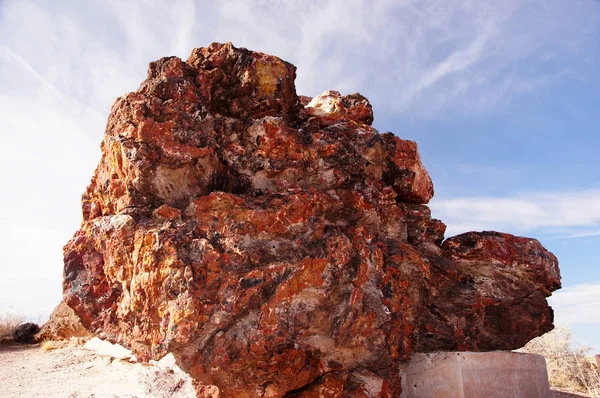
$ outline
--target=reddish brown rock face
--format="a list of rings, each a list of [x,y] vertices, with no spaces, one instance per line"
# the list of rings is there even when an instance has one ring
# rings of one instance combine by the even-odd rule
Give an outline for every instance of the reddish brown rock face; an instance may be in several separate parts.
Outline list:
[[[398,364],[415,352],[438,350],[481,350],[512,349],[552,329],[552,311],[545,298],[561,285],[557,260],[535,240],[492,232],[470,233],[444,240],[445,224],[432,218],[426,204],[433,195],[433,185],[419,158],[416,143],[372,129],[373,114],[369,102],[358,94],[343,96],[333,90],[314,98],[296,96],[294,85],[295,67],[273,56],[214,43],[209,47],[194,50],[187,62],[171,56],[152,63],[139,90],[119,98],[113,106],[102,147],[102,159],[83,198],[83,226],[65,247],[64,295],[67,302],[91,331],[133,349],[142,360],[158,359],[171,351],[196,381],[199,396],[242,397],[391,397],[399,394]]]

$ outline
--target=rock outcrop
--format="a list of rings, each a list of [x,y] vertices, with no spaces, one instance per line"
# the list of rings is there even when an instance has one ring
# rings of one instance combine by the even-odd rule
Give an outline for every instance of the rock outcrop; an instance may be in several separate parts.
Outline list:
[[[18,343],[29,344],[33,344],[35,335],[40,331],[40,326],[34,323],[29,322],[27,323],[23,323],[16,327],[12,334],[12,341]]]
[[[35,337],[36,342],[41,342],[49,340],[54,341],[77,339],[87,340],[92,337],[91,333],[84,327],[76,313],[62,300],[59,305],[53,310],[47,322],[43,324],[41,328]]]
[[[102,159],[83,198],[83,224],[65,248],[64,298],[88,329],[106,339],[130,347],[141,360],[159,359],[171,351],[181,366],[194,378],[199,396],[224,397],[396,397],[401,387],[397,367],[413,353],[437,350],[480,351],[515,348],[552,329],[553,314],[545,299],[561,285],[557,261],[537,240],[493,232],[469,233],[444,240],[445,224],[432,218],[427,204],[434,194],[431,180],[420,160],[415,143],[372,128],[373,112],[367,98],[330,91],[314,98],[296,96],[294,66],[273,56],[216,43],[193,51],[187,62],[171,56],[150,64],[147,78],[137,91],[118,98],[113,106],[102,145]]]

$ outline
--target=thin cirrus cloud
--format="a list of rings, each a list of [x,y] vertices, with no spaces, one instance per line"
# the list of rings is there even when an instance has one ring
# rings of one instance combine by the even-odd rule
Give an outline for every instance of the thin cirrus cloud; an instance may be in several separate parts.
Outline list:
[[[600,283],[588,283],[564,288],[556,292],[550,297],[549,301],[555,311],[557,324],[596,324],[600,323]]]
[[[448,226],[448,236],[467,231],[489,229],[513,231],[517,233],[536,231],[557,238],[571,238],[600,235],[600,190],[586,190],[549,193],[540,193],[508,197],[472,197],[449,199],[434,199],[431,205],[434,216],[443,220]]]
[[[376,111],[392,116],[425,119],[493,112],[514,100],[567,77],[585,78],[589,45],[598,35],[598,25],[591,23],[600,6],[594,2],[507,0],[502,2],[413,0],[399,1],[344,0],[288,2],[226,0],[221,2],[184,0],[175,2],[61,1],[0,0],[0,113],[2,141],[0,148],[0,174],[5,190],[1,200],[4,249],[1,258],[0,307],[19,301],[27,314],[47,313],[60,298],[61,247],[72,235],[81,219],[79,199],[100,157],[99,145],[110,107],[116,97],[136,88],[145,77],[148,62],[169,54],[187,58],[192,48],[220,41],[274,54],[298,66],[297,92],[313,96],[329,88],[347,92],[360,91],[372,101]],[[557,198],[544,200],[541,207],[534,198],[492,199],[486,203],[508,215],[514,206],[521,208],[522,217],[486,219],[483,206],[465,218],[464,211],[473,208],[469,199],[434,202],[434,211],[453,227],[508,222],[523,228],[577,228],[569,233],[585,233],[600,228],[596,214],[590,223],[560,207],[561,221],[548,224],[524,213],[528,210],[542,219],[552,211],[547,206],[561,203]]]
[[[554,311],[555,316],[554,321],[556,325],[563,325],[569,327],[573,334],[577,346],[582,346],[591,349],[590,354],[596,354],[600,353],[600,343],[598,340],[597,328],[600,323],[600,313],[598,310],[600,307],[600,283],[594,282],[565,287],[558,291],[554,292],[548,300]]]
[[[31,67],[60,90],[105,113],[115,96],[133,89],[143,76],[148,62],[164,55],[188,56],[191,48],[206,45],[213,41],[231,41],[236,45],[276,54],[298,66],[297,85],[300,93],[315,95],[329,88],[347,92],[360,90],[372,100],[376,109],[384,109],[421,118],[442,117],[446,114],[488,112],[509,103],[514,97],[554,83],[565,74],[579,75],[587,60],[586,39],[599,32],[591,20],[597,4],[510,0],[494,3],[464,0],[458,2],[337,0],[318,2],[222,1],[224,2],[188,1],[170,2],[91,2],[84,7],[76,2],[43,3],[24,1],[7,1],[2,7],[1,42],[24,59]]]

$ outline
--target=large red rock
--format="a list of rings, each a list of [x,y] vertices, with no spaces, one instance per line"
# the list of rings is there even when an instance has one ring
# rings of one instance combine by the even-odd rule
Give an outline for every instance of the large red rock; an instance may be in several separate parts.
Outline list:
[[[419,158],[416,143],[374,130],[372,108],[365,97],[329,91],[315,98],[297,97],[294,86],[295,66],[272,56],[216,43],[194,51],[186,62],[172,56],[151,63],[147,78],[137,91],[118,98],[112,109],[102,147],[102,159],[83,198],[83,224],[65,248],[64,298],[86,327],[105,338],[131,348],[141,360],[158,359],[171,351],[196,382],[199,396],[242,397],[396,397],[401,387],[397,367],[413,353],[437,350],[464,350],[479,351],[516,348],[552,329],[552,311],[545,298],[561,285],[557,260],[535,240],[492,232],[470,233],[444,240],[445,224],[431,217],[427,203],[433,195],[433,185]]]

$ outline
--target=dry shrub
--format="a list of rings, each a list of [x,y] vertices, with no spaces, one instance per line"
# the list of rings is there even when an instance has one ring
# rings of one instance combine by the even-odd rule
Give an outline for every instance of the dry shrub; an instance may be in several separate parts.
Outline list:
[[[4,340],[8,340],[12,339],[12,334],[16,327],[23,323],[25,321],[25,317],[18,315],[13,314],[9,312],[0,313],[0,341]]]
[[[544,356],[546,360],[550,385],[554,387],[587,393],[592,397],[596,398],[600,398],[600,378],[597,367],[585,354],[591,349],[588,347],[574,346],[571,342],[571,332],[569,328],[565,326],[559,326],[552,331],[532,340],[519,351],[527,353],[538,354]]]
[[[51,340],[46,340],[42,342],[40,346],[41,350],[45,352],[53,350],[58,348],[58,346],[56,342]]]

